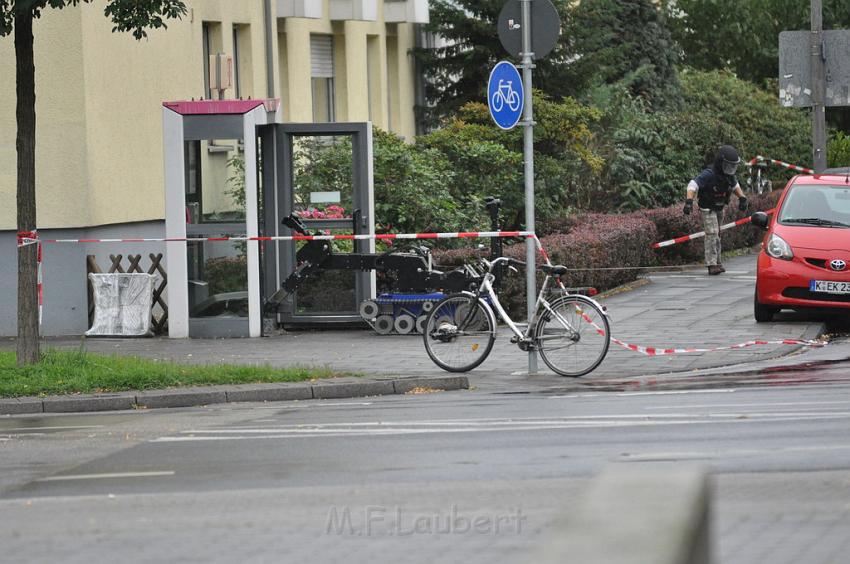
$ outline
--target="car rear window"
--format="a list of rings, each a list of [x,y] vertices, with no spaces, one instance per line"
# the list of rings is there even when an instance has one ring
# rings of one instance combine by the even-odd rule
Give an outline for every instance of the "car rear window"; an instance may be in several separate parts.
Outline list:
[[[780,223],[796,223],[796,220],[817,219],[850,224],[850,185],[840,184],[842,185],[795,185],[791,187],[780,211],[779,219]]]

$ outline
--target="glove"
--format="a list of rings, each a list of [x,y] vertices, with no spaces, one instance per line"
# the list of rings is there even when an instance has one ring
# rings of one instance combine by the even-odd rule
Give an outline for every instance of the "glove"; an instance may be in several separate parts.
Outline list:
[[[693,207],[693,199],[689,198],[687,198],[685,204],[683,208],[683,212],[685,215],[689,215],[692,213]]]
[[[748,207],[748,201],[746,197],[740,197],[738,200],[738,207],[739,211],[746,211]]]

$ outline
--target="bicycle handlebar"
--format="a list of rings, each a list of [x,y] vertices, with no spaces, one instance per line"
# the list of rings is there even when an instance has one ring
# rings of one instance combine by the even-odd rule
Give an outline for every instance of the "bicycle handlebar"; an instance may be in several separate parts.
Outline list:
[[[506,262],[510,266],[514,266],[525,267],[527,263],[508,257],[500,257],[488,262],[486,259],[482,259],[487,266],[488,267],[488,271],[492,272],[493,268],[500,262]]]

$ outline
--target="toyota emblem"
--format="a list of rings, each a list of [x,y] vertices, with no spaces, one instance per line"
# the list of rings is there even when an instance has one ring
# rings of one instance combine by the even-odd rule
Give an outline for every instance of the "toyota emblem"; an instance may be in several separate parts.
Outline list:
[[[835,260],[830,261],[830,266],[832,270],[837,271],[841,271],[845,270],[846,266],[846,262],[843,260],[839,259],[835,259]]]

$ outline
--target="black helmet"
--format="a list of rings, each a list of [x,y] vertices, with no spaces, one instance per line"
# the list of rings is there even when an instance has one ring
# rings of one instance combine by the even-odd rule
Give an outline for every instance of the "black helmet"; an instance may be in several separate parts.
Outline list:
[[[723,145],[718,150],[715,159],[714,166],[717,171],[729,176],[734,175],[741,160],[737,151],[735,148],[729,145]]]

